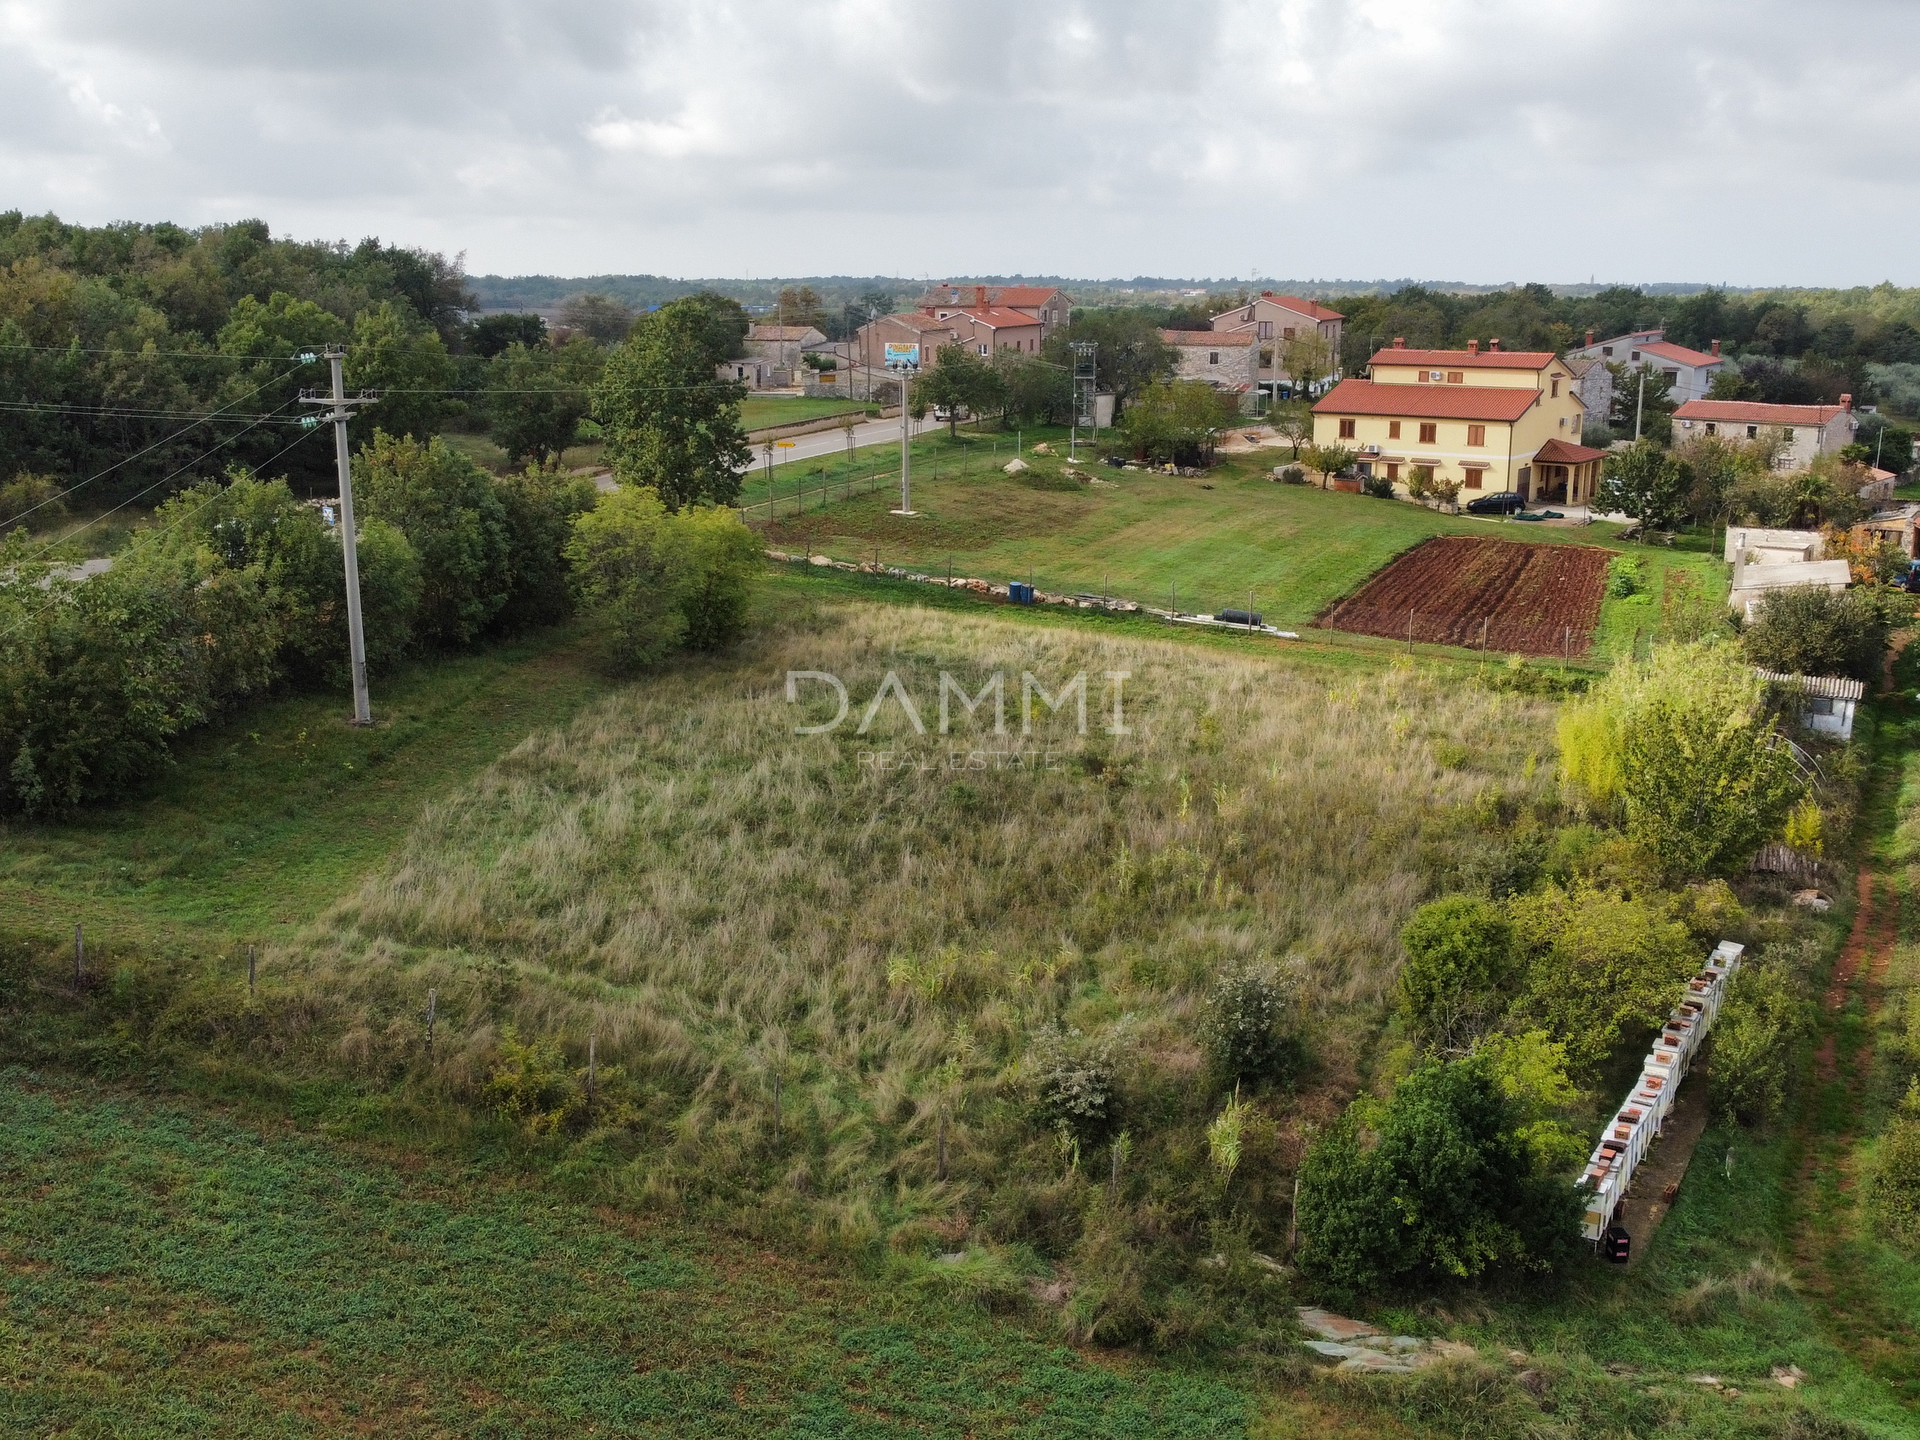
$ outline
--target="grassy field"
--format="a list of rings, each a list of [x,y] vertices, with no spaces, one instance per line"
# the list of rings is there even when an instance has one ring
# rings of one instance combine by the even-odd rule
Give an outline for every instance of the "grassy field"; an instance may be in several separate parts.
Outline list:
[[[1266,477],[1276,452],[1230,460],[1197,479],[1087,465],[1101,483],[1087,486],[1062,477],[1059,460],[1025,454],[1033,470],[1017,479],[999,471],[1013,456],[1014,436],[963,435],[954,440],[940,430],[914,442],[914,518],[898,516],[898,446],[861,449],[850,473],[843,456],[775,467],[773,507],[759,472],[750,479],[740,504],[755,523],[776,516],[765,528],[770,545],[941,573],[947,570],[999,580],[1030,578],[1044,590],[1107,594],[1204,613],[1253,602],[1271,624],[1301,627],[1393,557],[1431,535],[1458,534],[1537,542],[1599,545],[1642,557],[1649,585],[1640,597],[1605,604],[1594,653],[1610,658],[1657,628],[1667,575],[1682,570],[1710,595],[1724,596],[1727,583],[1710,536],[1684,538],[1673,548],[1632,546],[1607,524],[1568,529],[1444,514],[1408,503],[1274,483]],[[1065,436],[1036,431],[1036,435],[1059,445]]]
[[[1144,623],[904,605],[914,587],[835,576],[774,578],[756,640],[740,654],[617,686],[596,670],[592,635],[574,631],[400,678],[376,696],[394,729],[356,736],[331,701],[287,700],[188,747],[159,794],[83,825],[11,828],[0,908],[8,933],[56,936],[83,905],[111,980],[73,1021],[105,1027],[79,1063],[147,1080],[144,1095],[54,1069],[0,1080],[0,1429],[23,1434],[651,1433],[1458,1436],[1543,1440],[1630,1433],[1778,1440],[1910,1433],[1913,1341],[1896,1316],[1916,1282],[1855,1207],[1859,1114],[1897,1087],[1894,1005],[1870,1012],[1867,989],[1831,1014],[1843,1071],[1777,1133],[1710,1132],[1673,1214],[1629,1274],[1586,1266],[1546,1298],[1473,1291],[1368,1314],[1396,1329],[1469,1340],[1485,1358],[1398,1386],[1317,1376],[1287,1337],[1292,1289],[1243,1264],[1170,1281],[1189,1318],[1229,1293],[1258,1323],[1219,1333],[1223,1368],[1073,1355],[1047,1337],[1088,1317],[1025,1304],[1022,1281],[967,1245],[971,1233],[1040,1274],[1062,1257],[1097,1299],[1115,1295],[1114,1261],[1057,1229],[1078,1208],[1086,1237],[1145,1256],[1183,1224],[1236,1255],[1277,1241],[1287,1146],[1364,1079],[1393,926],[1434,872],[1483,842],[1477,816],[1543,799],[1550,707],[1478,689],[1469,670],[1208,636],[1172,643]],[[1298,1096],[1263,1093],[1231,1207],[1253,1226],[1221,1232],[1177,1185],[1208,1111],[1190,1041],[1194,986],[1222,960],[1264,951],[1305,956],[1317,1067]],[[1117,1229],[1092,1174],[1019,1140],[1017,1038],[1046,1021],[1132,1035],[1128,1092],[1143,1114],[1120,1192],[1151,1224]],[[1093,684],[1088,744],[1046,725],[1068,765],[943,771],[947,752],[1020,748],[1017,685],[1004,740],[954,715],[956,737],[918,736],[891,703],[865,738],[849,733],[889,669],[937,729],[939,669],[977,692],[989,666],[1057,685],[1065,669],[1129,669],[1126,738],[1099,735],[1108,700]],[[471,1094],[488,1034],[510,1019],[578,1054],[586,1030],[626,1117],[570,1140],[540,1139],[447,1103]],[[793,736],[827,691],[788,707],[780,677],[794,667],[845,675],[853,713],[834,736]],[[187,989],[158,1025],[141,1022],[140,946],[168,948]],[[260,1002],[246,1002],[237,943],[269,930]],[[442,1005],[434,1058],[422,1055],[419,1001],[433,984]],[[698,1220],[749,1200],[754,1241]],[[182,1036],[217,1035],[202,1065],[173,1070]],[[1794,1363],[1811,1377],[1799,1394],[1770,1384],[1769,1367]],[[932,1134],[944,1114],[952,1175],[935,1180]],[[223,1103],[154,1098],[165,1077]],[[1887,765],[1907,765],[1904,732],[1886,729]],[[1444,741],[1477,738],[1465,769]],[[1810,1145],[1846,1162],[1806,1169]],[[990,1321],[976,1297],[1023,1312]]]
[[[12,1437],[621,1436],[1161,1436],[1183,1440],[1244,1435],[1250,1401],[1244,1387],[1193,1367],[1091,1360],[972,1313],[692,1230],[637,1223],[552,1194],[434,1165],[398,1169],[338,1143],[142,1097],[34,1083],[17,1070],[0,1073],[0,1431]]]
[[[803,422],[851,413],[877,412],[877,407],[847,399],[751,395],[740,403],[740,423],[743,429],[750,432],[765,428]]]

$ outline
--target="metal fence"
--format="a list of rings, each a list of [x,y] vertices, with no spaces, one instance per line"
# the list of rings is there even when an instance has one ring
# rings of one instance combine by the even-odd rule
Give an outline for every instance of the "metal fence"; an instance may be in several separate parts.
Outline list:
[[[1477,617],[1448,612],[1424,612],[1420,610],[1339,605],[1318,623],[1327,628],[1415,643],[1441,644],[1471,649],[1571,659],[1586,656],[1593,640],[1590,627],[1561,622],[1514,618],[1490,614]]]

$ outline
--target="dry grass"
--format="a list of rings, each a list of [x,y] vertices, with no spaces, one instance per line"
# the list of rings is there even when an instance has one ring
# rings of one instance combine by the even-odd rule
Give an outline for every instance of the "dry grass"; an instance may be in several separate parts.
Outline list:
[[[1017,1104],[1019,1064],[1033,1030],[1050,1022],[1121,1038],[1136,1166],[1191,1164],[1209,1106],[1191,1024],[1203,989],[1223,965],[1260,956],[1301,956],[1323,1109],[1346,1090],[1396,968],[1398,926],[1423,894],[1422,849],[1489,786],[1522,797],[1546,778],[1520,780],[1523,760],[1547,747],[1548,709],[1409,664],[1333,678],[1277,660],[913,609],[851,603],[794,616],[736,656],[643,680],[559,730],[532,736],[450,801],[426,811],[391,864],[294,942],[318,987],[351,1014],[343,1051],[371,1068],[414,1062],[427,989],[439,990],[436,1073],[460,1088],[483,1079],[502,1023],[557,1039],[577,1064],[596,1033],[599,1063],[626,1068],[633,1128],[649,1137],[620,1182],[628,1197],[778,1193],[854,1234],[985,1205],[1014,1172],[1059,1174],[1062,1161]],[[942,669],[976,693],[996,668],[1008,676],[1008,735],[954,707],[954,734],[935,734]],[[1089,675],[1088,735],[1075,735],[1071,707],[1020,737],[1020,674],[1030,672],[1051,691],[1082,669]],[[854,703],[830,737],[792,733],[832,708],[784,698],[788,670],[830,671],[845,679]],[[865,737],[854,727],[889,669],[915,698],[930,733],[916,736],[891,702]],[[1101,734],[1111,708],[1102,674],[1127,670],[1127,737]],[[952,751],[1023,754],[1034,768],[950,770]],[[948,1115],[952,1179],[935,1183],[940,1113]],[[884,771],[861,757],[883,749],[914,764]],[[1292,1100],[1266,1102],[1282,1127]],[[1259,1184],[1253,1159],[1235,1184]]]

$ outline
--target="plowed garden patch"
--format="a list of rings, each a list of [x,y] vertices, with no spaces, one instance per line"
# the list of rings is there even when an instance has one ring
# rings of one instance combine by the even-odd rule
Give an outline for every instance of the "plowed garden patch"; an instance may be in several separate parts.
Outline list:
[[[1598,621],[1611,552],[1592,546],[1526,543],[1459,537],[1436,537],[1423,542],[1372,576],[1356,593],[1330,607],[1317,621],[1320,626],[1359,633],[1536,655],[1585,655]]]

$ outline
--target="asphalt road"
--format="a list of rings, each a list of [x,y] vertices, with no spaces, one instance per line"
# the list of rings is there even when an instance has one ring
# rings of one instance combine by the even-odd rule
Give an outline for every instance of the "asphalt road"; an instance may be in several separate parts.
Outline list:
[[[847,446],[846,432],[837,427],[790,438],[791,448],[776,446],[774,464],[845,454]],[[853,442],[856,448],[878,444],[897,443],[900,437],[900,418],[896,416],[889,419],[867,421],[853,427]],[[908,420],[915,437],[940,424],[930,414],[920,421]],[[765,465],[765,444],[755,445],[752,469]]]

